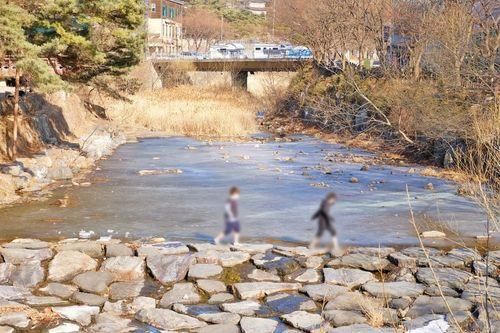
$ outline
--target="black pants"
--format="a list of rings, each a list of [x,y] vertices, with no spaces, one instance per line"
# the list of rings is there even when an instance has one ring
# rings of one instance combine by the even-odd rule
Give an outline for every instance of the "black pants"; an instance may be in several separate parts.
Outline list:
[[[322,237],[322,236],[326,229],[332,236],[336,236],[336,231],[331,222],[330,219],[326,218],[325,217],[320,215],[318,219],[318,230],[316,236],[318,238]]]

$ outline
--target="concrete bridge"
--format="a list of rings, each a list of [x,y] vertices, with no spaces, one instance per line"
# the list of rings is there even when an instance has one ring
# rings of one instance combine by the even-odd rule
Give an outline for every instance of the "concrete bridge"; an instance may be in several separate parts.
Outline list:
[[[247,89],[248,75],[257,72],[294,72],[306,64],[312,63],[312,59],[277,58],[263,59],[167,59],[153,59],[152,61],[157,73],[165,73],[170,70],[179,69],[183,69],[188,72],[226,72],[231,74],[232,85],[243,89]]]

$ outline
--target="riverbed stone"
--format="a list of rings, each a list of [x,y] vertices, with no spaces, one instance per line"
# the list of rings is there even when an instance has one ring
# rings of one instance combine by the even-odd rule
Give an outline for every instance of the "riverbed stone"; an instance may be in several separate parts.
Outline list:
[[[13,285],[18,287],[22,287],[31,288],[35,287],[42,282],[45,278],[45,271],[41,265],[39,261],[30,261],[17,266],[12,274],[11,273],[10,279]]]
[[[433,332],[437,331],[440,332],[446,330],[449,326],[444,319],[445,319],[445,315],[433,314],[428,314],[423,316],[413,319],[403,321],[404,328],[408,331],[411,332],[419,329],[424,332]],[[446,327],[441,327],[441,325],[436,325],[437,323],[441,323]]]
[[[324,258],[320,256],[313,256],[309,257],[300,257],[299,260],[300,265],[305,268],[312,269],[316,269],[320,268],[323,264],[324,260]]]
[[[430,297],[432,296],[420,295],[415,301],[412,305],[409,310],[406,314],[407,317],[414,319],[422,316],[428,314],[442,314],[444,315],[450,313],[448,306],[450,307],[452,313],[456,313],[460,311],[470,311],[474,305],[471,302],[463,299],[446,296],[442,297],[440,296]]]
[[[63,318],[72,321],[76,322],[83,326],[89,326],[94,316],[98,315],[100,310],[98,306],[74,305],[75,306],[59,307],[52,307],[52,311],[58,314]]]
[[[425,248],[425,252],[421,247],[410,247],[405,249],[404,248],[401,252],[401,253],[407,256],[418,259],[417,260],[417,262],[419,266],[428,266],[428,261],[426,256],[426,252],[429,257],[436,257],[442,255],[443,255],[443,251],[434,248],[428,247]]]
[[[7,300],[22,300],[32,295],[29,289],[22,287],[10,286],[0,285],[0,299]]]
[[[165,309],[160,309],[156,308],[154,309],[145,309],[141,310],[136,314],[135,318],[140,321],[148,324],[159,329],[166,330],[192,330],[203,327],[207,325],[206,323],[195,318],[185,315],[177,313],[171,310]]]
[[[237,325],[229,324],[218,324],[214,325],[211,325],[203,327],[197,330],[196,329],[196,333],[240,333],[240,329]]]
[[[276,274],[283,276],[288,275],[300,268],[300,266],[297,261],[292,258],[277,255],[273,253],[269,252],[268,253],[255,255],[252,257],[252,261],[258,269],[262,269],[271,273]]]
[[[292,281],[302,283],[317,283],[322,278],[316,269],[307,269],[305,270],[299,270],[285,277],[285,281]]]
[[[445,286],[441,286],[441,288],[440,288],[436,285],[432,286],[429,286],[425,288],[424,294],[428,296],[442,296],[459,297],[459,293],[455,290],[449,287]]]
[[[39,289],[40,292],[46,295],[59,297],[65,299],[67,299],[71,297],[73,293],[77,291],[77,287],[70,285],[63,284],[59,283],[49,283],[44,287]]]
[[[370,282],[362,286],[362,288],[371,295],[375,297],[384,298],[416,297],[423,294],[425,287],[419,284],[410,282],[401,281],[399,282]]]
[[[0,284],[5,284],[9,283],[11,275],[13,274],[16,268],[16,266],[10,263],[0,263]]]
[[[331,323],[335,327],[347,326],[357,324],[361,324],[366,323],[367,319],[363,316],[361,312],[354,311],[336,310],[330,310],[323,313],[323,317]]]
[[[94,294],[81,292],[77,291],[71,296],[71,300],[76,303],[85,305],[94,306],[102,306],[107,300],[107,298],[105,297]]]
[[[162,243],[149,244],[145,244],[140,246],[137,250],[138,255],[145,257],[161,255],[175,255],[184,254],[189,252],[189,248],[184,244],[180,242],[160,242]]]
[[[46,260],[51,259],[53,255],[53,251],[49,248],[35,249],[13,248],[0,248],[0,253],[6,263],[10,263],[15,265],[19,265],[25,263],[29,261],[42,261]]]
[[[102,313],[97,315],[95,320],[95,324],[88,328],[87,332],[92,333],[116,333],[133,332],[137,331],[137,327],[133,324],[131,319],[125,318],[108,313]]]
[[[334,328],[328,331],[330,333],[394,333],[395,329],[391,327],[392,328],[376,328],[372,327],[367,324],[355,324],[353,325],[345,326]]]
[[[48,248],[50,247],[50,243],[36,239],[24,238],[19,238],[11,241],[12,242],[2,244],[2,247],[7,248],[14,248],[33,249],[41,249]]]
[[[253,269],[252,271],[247,277],[252,280],[259,281],[269,281],[280,282],[281,278],[277,275],[260,269]]]
[[[225,292],[224,293],[220,293],[212,295],[209,299],[208,302],[208,304],[219,304],[234,301],[234,297],[232,294]]]
[[[113,282],[114,278],[113,274],[109,272],[92,272],[85,272],[78,275],[73,279],[73,283],[78,286],[81,291],[86,292],[98,294],[103,294],[107,293],[109,285]]]
[[[323,320],[321,316],[322,315],[310,313],[303,311],[298,311],[283,315],[282,314],[281,319],[292,326],[296,328],[304,331],[309,332],[320,329],[323,325]]]
[[[408,256],[400,252],[395,252],[388,255],[388,260],[399,267],[406,268],[412,268],[417,266],[417,258]]]
[[[260,318],[242,317],[240,324],[243,333],[274,333],[278,326],[279,322],[275,320],[271,319]]]
[[[339,295],[327,303],[324,307],[324,311],[333,310],[356,311],[360,312],[365,311],[368,307],[373,308],[381,308],[383,305],[383,301],[379,299],[367,296],[357,291],[354,292],[349,292]]]
[[[497,266],[490,262],[488,266],[487,266],[485,262],[476,260],[474,260],[472,264],[472,269],[473,273],[477,276],[488,276],[493,278],[497,278],[500,277],[500,270]]]
[[[464,271],[451,268],[434,268],[434,269],[423,267],[418,269],[416,276],[417,280],[421,283],[423,283],[428,286],[431,286],[437,284],[436,277],[441,286],[446,286],[454,289],[463,290],[466,283],[472,278],[472,274]]]
[[[48,279],[55,282],[62,282],[70,280],[82,272],[94,270],[97,268],[97,262],[89,256],[81,252],[75,251],[63,251],[58,253],[50,263],[48,271]]]
[[[179,313],[192,316],[204,321],[208,323],[217,324],[238,324],[240,321],[240,316],[237,314],[226,312],[221,311],[218,306],[214,305],[186,305],[177,303],[173,305],[173,310]]]
[[[221,266],[213,264],[194,264],[189,268],[188,277],[188,278],[195,279],[205,279],[218,276],[222,273],[223,269]]]
[[[493,251],[489,251],[488,253],[488,257],[491,263],[492,262],[494,265],[499,266],[500,266],[500,250],[497,250]]]
[[[350,254],[334,259],[327,264],[328,267],[340,267],[357,268],[369,271],[384,271],[391,264],[387,259],[360,253],[353,253],[355,254]]]
[[[186,246],[196,252],[215,251],[219,251],[223,252],[227,251],[231,251],[231,245],[221,244],[201,243],[190,243]]]
[[[481,255],[477,250],[469,248],[457,248],[450,250],[447,254],[447,256],[455,258],[463,261],[465,266],[469,266],[473,261],[482,259]]]
[[[226,292],[227,288],[225,284],[223,282],[216,280],[212,280],[202,279],[196,281],[198,288],[199,288],[208,294],[213,294]]]
[[[347,287],[350,289],[358,287],[368,282],[376,280],[375,276],[371,273],[359,269],[343,268],[336,269],[328,268],[324,268],[323,271],[325,283],[339,285]]]
[[[63,244],[58,244],[57,249],[58,252],[65,251],[76,251],[84,253],[93,258],[102,258],[104,255],[104,246],[95,241],[82,240],[78,240],[78,241],[62,243]]]
[[[243,282],[241,283],[237,283],[233,285],[234,290],[237,295],[242,299],[257,299],[275,293],[286,291],[296,291],[300,289],[301,285],[297,283],[290,283],[268,282]]]
[[[164,294],[160,301],[160,306],[164,308],[170,308],[173,304],[177,303],[184,304],[195,304],[200,302],[201,298],[196,289],[193,283],[179,283],[174,285],[172,289]]]
[[[183,280],[186,276],[188,272],[190,266],[193,260],[193,256],[189,254],[183,255],[171,255],[151,256],[147,258],[147,266],[156,280],[157,280],[163,284],[169,284],[177,282]]]
[[[112,300],[130,299],[139,296],[144,289],[145,285],[144,281],[128,281],[126,282],[117,282],[112,284],[109,288],[109,298]]]
[[[22,311],[15,311],[17,312],[12,312],[0,313],[0,325],[5,325],[13,327],[17,329],[24,330],[28,329],[30,327],[31,321],[26,312]]]
[[[477,303],[482,304],[484,301],[485,293],[486,277],[479,277],[473,279],[467,283],[464,287],[461,297],[466,300]],[[500,306],[500,283],[494,279],[488,277],[488,296],[491,304],[495,306]]]
[[[255,316],[261,309],[262,305],[256,301],[252,300],[246,300],[242,301],[233,303],[222,303],[220,306],[222,310],[228,312],[238,314],[244,316]]]
[[[105,255],[107,258],[125,256],[133,256],[133,250],[128,246],[124,244],[107,244],[105,247]]]
[[[239,251],[246,252],[252,255],[260,253],[264,253],[272,249],[274,245],[270,244],[255,244],[241,243],[239,244],[230,246],[231,250],[235,251]]]
[[[197,263],[213,264],[217,264],[223,267],[233,267],[237,265],[242,264],[246,262],[250,259],[250,254],[246,252],[238,251],[230,251],[224,252],[211,250],[194,253]]]
[[[390,282],[396,282],[400,281],[411,282],[416,282],[416,280],[414,274],[416,272],[416,268],[400,267],[396,267],[388,273],[385,277],[385,281]]]
[[[116,257],[108,258],[102,263],[100,271],[104,272],[108,272],[112,274],[114,278],[114,281],[121,282],[131,281],[136,280],[143,280],[145,277],[145,263],[143,258],[139,257],[121,256]]]
[[[265,304],[274,312],[281,314],[291,313],[292,312],[301,310],[308,311],[313,311],[317,309],[315,302],[309,298],[303,295],[297,294],[279,294],[275,295],[272,295],[266,298]]]
[[[291,257],[295,257],[299,256],[308,257],[327,254],[330,251],[326,248],[310,248],[302,246],[295,247],[285,246],[276,246],[273,250],[273,252],[277,253],[284,256]]]
[[[64,300],[58,297],[52,296],[28,296],[24,302],[25,304],[34,307],[41,307],[60,306],[69,305],[70,303],[66,300]]]
[[[319,302],[329,301],[342,294],[346,294],[349,290],[346,287],[334,285],[327,284],[319,284],[307,285],[302,287],[301,291],[307,294],[312,300]]]

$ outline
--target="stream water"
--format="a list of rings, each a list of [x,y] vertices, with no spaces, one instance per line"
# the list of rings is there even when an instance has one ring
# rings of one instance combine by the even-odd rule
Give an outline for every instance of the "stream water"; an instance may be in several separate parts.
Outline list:
[[[236,185],[242,189],[240,209],[243,238],[257,240],[272,239],[288,242],[305,242],[313,237],[316,225],[309,220],[322,198],[330,191],[338,192],[339,200],[333,211],[341,240],[345,243],[368,245],[388,244],[395,245],[417,244],[415,233],[408,220],[407,185],[418,222],[426,228],[435,229],[441,227],[459,232],[467,238],[484,233],[484,217],[471,200],[455,195],[457,185],[448,181],[420,176],[418,171],[410,174],[408,167],[370,166],[369,171],[361,171],[361,163],[327,161],[324,156],[334,156],[336,160],[354,155],[369,159],[373,155],[359,150],[349,150],[342,146],[330,144],[308,137],[299,137],[295,142],[282,142],[210,143],[182,137],[147,139],[121,146],[112,157],[99,163],[99,170],[90,175],[91,187],[64,187],[57,189],[48,201],[30,203],[0,210],[0,238],[27,237],[47,239],[62,237],[74,237],[81,230],[94,230],[97,235],[136,238],[153,236],[181,240],[209,240],[221,230],[223,223],[223,207],[229,186]],[[138,174],[141,169],[182,169],[182,174],[169,174],[142,176]],[[64,209],[53,203],[65,196],[69,199],[69,206]],[[435,190],[424,189],[428,182],[434,183]],[[357,177],[358,183],[349,183],[350,177]]]

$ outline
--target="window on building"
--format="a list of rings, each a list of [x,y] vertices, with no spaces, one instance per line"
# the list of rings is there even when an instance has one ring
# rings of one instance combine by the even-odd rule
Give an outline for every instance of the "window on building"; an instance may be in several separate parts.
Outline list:
[[[171,19],[175,18],[176,13],[175,8],[170,8],[170,18],[173,18]]]
[[[156,12],[156,5],[157,4],[153,3],[151,5],[151,12]]]
[[[168,11],[168,7],[165,5],[163,5],[162,8],[162,17],[167,17]]]

